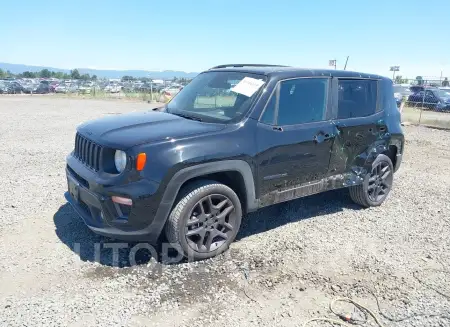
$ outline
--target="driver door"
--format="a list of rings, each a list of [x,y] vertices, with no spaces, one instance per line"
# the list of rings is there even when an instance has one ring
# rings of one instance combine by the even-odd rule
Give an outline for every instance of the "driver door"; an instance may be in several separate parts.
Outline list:
[[[324,77],[318,78],[312,77],[286,80],[279,83],[276,92],[272,96],[258,125],[257,139],[258,145],[258,154],[257,158],[259,190],[260,197],[269,199],[267,204],[276,203],[301,196],[295,189],[326,177],[328,173],[331,151],[334,139],[334,125],[330,123],[331,100],[330,83],[330,78]],[[283,192],[286,190],[294,190],[291,192]],[[287,198],[281,195],[281,193],[286,194]],[[309,192],[309,188],[304,191]]]

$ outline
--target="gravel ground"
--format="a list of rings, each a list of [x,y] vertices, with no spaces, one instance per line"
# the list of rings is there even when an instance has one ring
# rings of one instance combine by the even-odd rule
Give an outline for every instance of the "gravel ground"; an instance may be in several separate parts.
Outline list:
[[[396,319],[411,315],[421,315],[397,323],[381,317],[385,326],[450,326],[450,200],[450,132],[410,126],[405,127],[407,142],[403,165],[395,177],[395,187],[385,204],[380,207],[363,210],[351,203],[346,192],[330,192],[270,207],[246,217],[237,240],[225,254],[210,260],[194,263],[169,264],[157,262],[142,250],[137,254],[138,265],[130,265],[129,254],[133,254],[132,244],[119,252],[118,260],[114,261],[111,240],[94,235],[83,224],[63,198],[66,185],[64,174],[65,157],[72,149],[75,126],[85,120],[105,115],[144,109],[149,105],[142,102],[83,100],[32,96],[2,96],[0,100],[0,139],[2,145],[0,179],[0,326],[301,326],[309,317],[334,317],[327,308],[331,300],[339,296],[350,296],[377,312],[376,301],[371,293],[377,294],[384,315]],[[353,307],[342,305],[336,309],[352,312]],[[375,326],[370,317],[365,326]]]

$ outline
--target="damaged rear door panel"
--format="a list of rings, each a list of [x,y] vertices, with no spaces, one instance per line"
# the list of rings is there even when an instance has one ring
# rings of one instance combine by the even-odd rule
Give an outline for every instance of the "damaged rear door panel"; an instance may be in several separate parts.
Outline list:
[[[400,117],[392,95],[392,83],[374,78],[344,78],[334,77],[329,80],[326,107],[323,118],[320,122],[286,125],[280,124],[278,116],[281,112],[277,101],[275,106],[272,125],[260,122],[258,130],[259,150],[258,162],[259,166],[260,205],[264,206],[330,190],[362,184],[371,167],[372,163],[379,154],[385,154],[390,157],[395,168],[401,155],[404,140],[400,124]],[[274,95],[280,96],[280,86]],[[303,106],[299,105],[299,111]]]
[[[333,85],[333,121],[336,128],[336,134],[330,161],[330,175],[337,175],[343,174],[344,182],[343,186],[347,186],[359,184],[378,154],[387,154],[393,162],[395,169],[397,158],[401,155],[401,151],[404,140],[400,124],[400,116],[389,94],[392,93],[392,86],[381,80],[372,79],[344,78],[333,78]]]

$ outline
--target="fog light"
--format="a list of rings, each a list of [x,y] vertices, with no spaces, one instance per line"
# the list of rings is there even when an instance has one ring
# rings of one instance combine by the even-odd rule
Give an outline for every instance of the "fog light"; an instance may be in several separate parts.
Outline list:
[[[112,196],[112,201],[116,203],[125,205],[132,206],[132,201],[131,199],[117,196]]]

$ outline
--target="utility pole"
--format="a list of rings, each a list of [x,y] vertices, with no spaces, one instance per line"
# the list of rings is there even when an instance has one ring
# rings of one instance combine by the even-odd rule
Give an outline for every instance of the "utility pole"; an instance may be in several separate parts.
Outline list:
[[[149,76],[150,80],[150,102],[153,102],[153,78],[152,80],[151,76]]]
[[[350,56],[347,56],[344,68],[345,71],[347,66],[347,65],[349,57]]]

